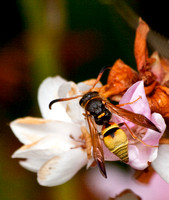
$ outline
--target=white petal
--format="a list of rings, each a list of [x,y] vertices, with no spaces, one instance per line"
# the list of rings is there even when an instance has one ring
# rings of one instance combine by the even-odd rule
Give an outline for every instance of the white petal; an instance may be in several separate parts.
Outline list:
[[[24,161],[20,161],[19,164],[26,169],[33,172],[38,172],[38,171],[40,168],[46,161],[45,159],[28,159]]]
[[[169,145],[165,144],[161,145],[160,145],[157,158],[152,162],[152,165],[156,172],[168,183],[169,183]]]
[[[38,174],[38,181],[41,185],[48,186],[53,186],[62,184],[69,180],[86,164],[87,164],[87,156],[85,152],[80,149],[82,148],[76,148],[64,153],[60,156],[57,156],[46,162],[39,171]]]
[[[36,141],[40,139],[45,136],[46,136],[47,132],[46,134],[43,130],[45,129],[40,130],[42,129],[39,127],[46,127],[46,125],[49,121],[40,118],[26,117],[24,118],[20,118],[11,122],[10,125],[11,128],[17,138],[24,144],[31,144],[31,143]]]
[[[44,159],[48,160],[57,155],[59,155],[66,151],[70,150],[70,149],[75,147],[77,143],[75,143],[77,142],[69,137],[62,137],[62,135],[58,135],[57,137],[54,135],[48,135],[40,140],[35,142],[31,144],[25,145],[23,146],[15,152],[14,153],[12,156],[14,158],[29,158]]]
[[[86,169],[90,169],[89,168],[94,162],[94,158],[92,156],[90,159],[89,158],[86,166]]]
[[[58,94],[59,98],[74,96],[78,95],[77,94],[77,88],[76,84],[72,81],[66,81],[68,82],[63,82],[65,83],[61,84],[58,90]]]
[[[67,136],[72,135],[76,138],[81,135],[81,131],[79,126],[75,124],[65,122],[57,121],[52,121],[35,118],[28,117],[25,118],[21,118],[11,122],[10,126],[12,130],[18,139],[24,144],[30,144],[48,135],[60,135],[63,137],[69,137]]]
[[[79,98],[68,101],[62,102],[63,106],[64,106],[67,113],[73,122],[76,123],[83,125],[84,123],[84,116],[81,114],[84,113],[84,109],[79,105],[80,98]],[[81,95],[81,93],[77,87],[77,85],[73,82],[67,82],[63,84],[62,84],[59,89],[58,94],[61,97],[70,97],[74,96]]]
[[[67,112],[68,114],[71,118],[73,122],[82,125],[80,126],[85,125],[85,121],[83,113],[85,113],[84,109],[79,105],[79,99],[79,98],[72,101],[67,102]]]
[[[49,103],[53,100],[57,98],[61,98],[58,95],[59,87],[67,81],[61,78],[62,77],[56,76],[58,77],[51,78],[51,77],[44,80],[41,84],[38,91],[38,100],[40,108],[42,115],[45,119],[60,120],[69,122],[73,121],[70,118],[67,114],[65,109],[64,104],[60,103],[60,102],[53,104],[51,111],[49,108]]]

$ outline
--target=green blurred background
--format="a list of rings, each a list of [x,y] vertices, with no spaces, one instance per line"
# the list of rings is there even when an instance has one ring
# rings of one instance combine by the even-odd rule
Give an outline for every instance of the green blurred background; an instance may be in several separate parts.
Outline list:
[[[39,186],[36,180],[36,175],[20,167],[17,159],[11,159],[12,153],[21,146],[9,128],[9,122],[16,118],[30,115],[40,117],[40,113],[37,101],[37,89],[42,80],[47,77],[59,74],[70,80],[74,80],[76,82],[96,77],[101,67],[107,65],[111,65],[119,58],[134,68],[136,66],[133,53],[133,46],[138,17],[139,15],[149,24],[151,28],[168,38],[169,34],[169,15],[167,9],[167,2],[162,0],[155,4],[154,1],[138,0],[79,0],[21,0],[7,1],[1,2],[0,11],[0,90],[0,128],[1,126],[0,139],[0,199],[5,200],[26,200],[30,199],[41,200],[65,200],[70,199],[77,200],[98,199],[88,189],[84,182],[86,170],[82,170],[71,180],[67,183],[63,185],[51,188]],[[103,76],[103,83],[106,79]]]

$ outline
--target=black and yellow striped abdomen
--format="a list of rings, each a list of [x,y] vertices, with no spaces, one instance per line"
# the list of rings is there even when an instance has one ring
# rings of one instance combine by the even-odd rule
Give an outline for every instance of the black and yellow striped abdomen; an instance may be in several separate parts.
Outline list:
[[[118,124],[115,123],[111,125],[102,130],[103,140],[106,147],[113,153],[117,156],[124,162],[128,162],[128,141],[127,137],[125,133],[122,129],[119,128]]]

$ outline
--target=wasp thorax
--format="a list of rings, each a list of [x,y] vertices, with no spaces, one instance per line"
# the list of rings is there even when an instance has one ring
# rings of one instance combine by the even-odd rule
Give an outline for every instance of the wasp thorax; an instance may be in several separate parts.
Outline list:
[[[101,97],[100,97],[98,92],[87,92],[82,98],[79,103],[83,107],[94,117],[96,124],[101,125],[105,124],[106,123],[110,120],[112,115],[110,111],[106,108]]]
[[[109,122],[111,118],[112,114],[111,113],[108,109],[103,108],[100,114],[98,112],[97,115],[93,115],[95,120],[96,124],[101,125],[102,125]]]

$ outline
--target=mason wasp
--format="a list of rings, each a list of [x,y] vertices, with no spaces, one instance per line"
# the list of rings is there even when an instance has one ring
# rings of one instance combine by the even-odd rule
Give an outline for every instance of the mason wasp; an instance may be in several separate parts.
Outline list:
[[[94,159],[98,166],[102,175],[106,178],[107,176],[104,161],[104,156],[100,133],[99,132],[97,126],[98,125],[102,126],[102,130],[101,132],[105,146],[112,152],[116,155],[124,162],[128,163],[128,139],[126,133],[119,127],[125,125],[134,139],[136,139],[145,145],[152,147],[156,147],[146,144],[133,133],[127,125],[126,123],[117,124],[111,121],[112,115],[113,113],[137,125],[154,130],[155,131],[160,132],[156,126],[147,118],[143,115],[134,113],[123,108],[118,107],[136,102],[131,102],[121,105],[114,105],[107,100],[109,99],[104,98],[103,94],[100,94],[99,91],[94,91],[95,86],[99,81],[103,73],[108,67],[104,67],[100,72],[95,82],[91,88],[85,94],[71,97],[67,98],[54,99],[49,103],[49,107],[51,110],[52,105],[57,102],[72,100],[81,97],[79,103],[81,107],[85,109],[85,119],[87,120],[89,127],[93,150],[93,155]]]

